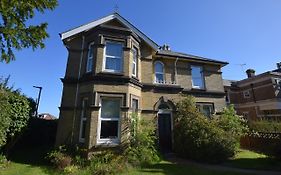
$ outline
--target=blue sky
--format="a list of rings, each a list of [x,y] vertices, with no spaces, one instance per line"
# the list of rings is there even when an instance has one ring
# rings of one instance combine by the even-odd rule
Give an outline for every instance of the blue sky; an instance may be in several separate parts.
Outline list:
[[[53,11],[49,11],[44,14],[39,14],[29,22],[35,24],[42,22],[49,22],[48,31],[50,38],[46,40],[46,48],[42,50],[37,50],[33,52],[30,48],[16,53],[17,60],[8,64],[0,63],[0,76],[5,76],[11,75],[10,83],[19,88],[28,96],[35,98],[37,97],[38,91],[31,86],[35,85],[42,86],[43,88],[39,112],[48,112],[58,117],[62,90],[62,84],[59,79],[64,76],[67,58],[67,52],[62,43],[58,34],[64,31],[107,15],[114,11],[114,7],[117,1],[119,8],[119,13],[160,45],[167,43],[170,45],[172,50],[222,60],[231,63],[223,69],[223,77],[227,79],[232,79],[237,80],[245,78],[245,74],[242,70],[240,64],[246,64],[243,69],[252,68],[258,73],[276,68],[276,62],[281,62],[281,0],[275,0],[179,0],[175,1],[167,0],[85,0],[78,1],[74,0],[59,1],[59,6]]]

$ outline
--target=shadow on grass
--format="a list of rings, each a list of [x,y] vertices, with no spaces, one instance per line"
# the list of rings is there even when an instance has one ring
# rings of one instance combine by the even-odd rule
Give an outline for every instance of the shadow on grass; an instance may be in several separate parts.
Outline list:
[[[263,158],[239,158],[227,161],[227,162],[222,165],[225,165],[231,167],[247,169],[265,170],[277,171],[281,171],[281,161],[273,158],[265,157]]]
[[[161,163],[163,162],[156,164],[144,167],[139,171],[143,174],[156,174],[175,175],[195,175],[193,174],[200,175],[226,175],[224,174],[233,175],[238,175],[238,173],[235,173],[223,171],[217,171],[205,169],[201,168],[203,167],[199,167],[192,165],[186,165],[174,164],[167,162]]]

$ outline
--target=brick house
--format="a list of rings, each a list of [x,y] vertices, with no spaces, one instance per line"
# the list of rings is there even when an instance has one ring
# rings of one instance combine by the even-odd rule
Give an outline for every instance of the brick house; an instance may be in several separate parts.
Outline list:
[[[257,75],[255,75],[255,71],[253,69],[249,69],[246,71],[247,75],[247,78],[239,81],[231,81],[231,83],[225,80],[224,82],[226,93],[228,97],[228,102],[234,104],[236,110],[239,115],[242,115],[249,120],[281,120],[281,96],[280,92],[281,78],[281,70],[280,63],[278,63],[277,69],[270,71]]]
[[[225,95],[223,85],[221,68],[229,63],[182,53],[172,51],[168,45],[160,47],[153,41],[129,22],[118,14],[114,13],[105,17],[62,33],[61,38],[68,51],[68,59],[65,77],[61,79],[63,84],[63,90],[58,128],[56,141],[56,145],[65,144],[79,144],[90,150],[103,146],[117,146],[126,142],[128,135],[128,120],[132,112],[138,112],[141,117],[152,120],[156,124],[160,148],[164,150],[172,150],[173,115],[175,108],[175,102],[182,98],[181,94],[189,94],[195,96],[198,108],[206,115],[220,111],[225,107]]]

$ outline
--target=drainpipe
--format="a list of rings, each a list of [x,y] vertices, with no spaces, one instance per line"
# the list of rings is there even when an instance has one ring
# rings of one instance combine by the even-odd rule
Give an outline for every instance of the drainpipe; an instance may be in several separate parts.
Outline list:
[[[174,64],[175,70],[174,74],[175,72],[174,79],[174,83],[177,84],[177,66],[178,58],[177,56],[175,63]]]
[[[81,74],[82,61],[84,53],[84,46],[85,38],[83,34],[82,39],[81,49],[80,60],[79,67],[77,83],[76,88],[75,101],[74,112],[72,124],[71,137],[71,144],[73,143],[74,131],[75,123],[77,108],[79,88],[79,81]]]

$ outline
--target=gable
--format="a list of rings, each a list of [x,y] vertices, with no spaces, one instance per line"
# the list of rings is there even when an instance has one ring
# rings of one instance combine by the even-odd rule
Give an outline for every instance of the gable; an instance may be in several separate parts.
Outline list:
[[[113,25],[119,25],[124,26],[129,29],[133,32],[138,36],[146,43],[152,48],[155,50],[158,50],[159,46],[152,40],[143,33],[138,29],[134,26],[128,21],[117,13],[115,13],[99,19],[73,29],[67,31],[62,33],[60,33],[61,39],[62,40],[63,40],[76,35],[83,32],[88,31],[97,26],[103,24],[107,23]]]
[[[115,19],[113,19],[109,21],[104,23],[103,25],[111,26],[123,28],[129,28],[127,27],[119,21]]]

